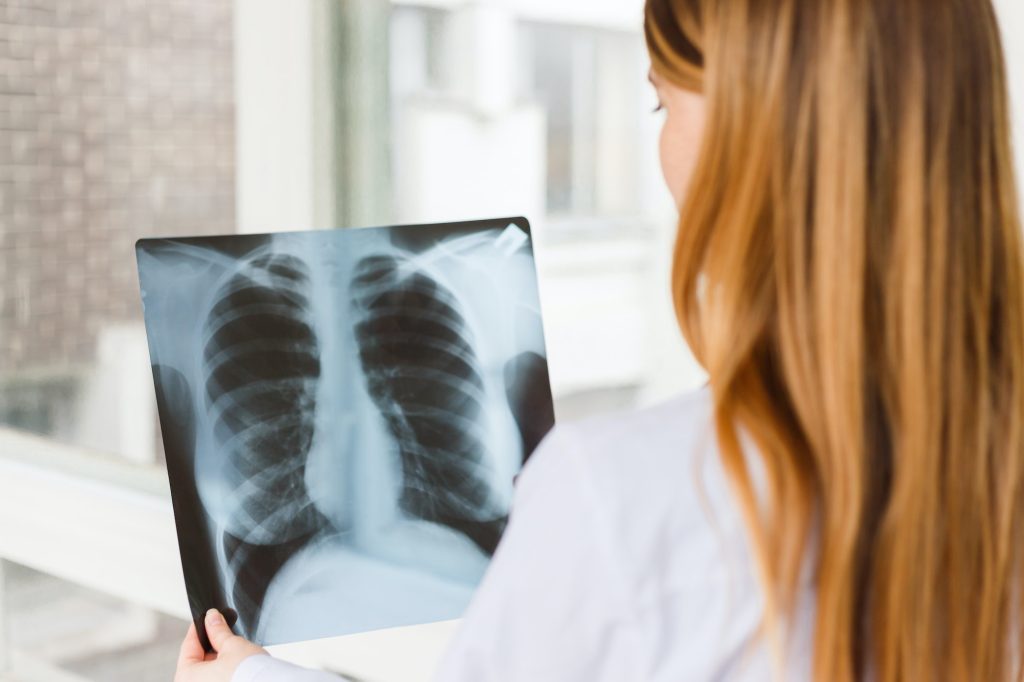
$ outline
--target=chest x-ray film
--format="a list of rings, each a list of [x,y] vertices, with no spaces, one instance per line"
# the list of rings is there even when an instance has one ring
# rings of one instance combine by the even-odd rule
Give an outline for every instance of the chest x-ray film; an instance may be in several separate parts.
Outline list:
[[[273,644],[460,617],[505,528],[516,473],[554,422],[530,229],[524,218],[455,223],[139,241],[137,250],[143,305],[184,574],[192,612],[203,640],[202,616],[210,606],[237,612],[236,632],[262,644]]]

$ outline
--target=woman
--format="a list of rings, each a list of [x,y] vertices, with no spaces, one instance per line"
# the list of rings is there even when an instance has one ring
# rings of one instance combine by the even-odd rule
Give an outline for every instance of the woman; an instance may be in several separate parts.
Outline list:
[[[509,526],[438,674],[438,680],[751,680],[771,677],[823,681],[1005,680],[1021,678],[1024,523],[1024,260],[1008,133],[1008,108],[999,35],[990,0],[648,0],[644,23],[654,83],[667,113],[660,142],[663,174],[681,209],[672,283],[679,325],[710,378],[708,387],[643,411],[559,426],[548,436],[519,477]],[[222,621],[208,625],[220,657],[205,662],[193,631],[184,644],[177,680],[336,680],[280,663],[231,633]]]

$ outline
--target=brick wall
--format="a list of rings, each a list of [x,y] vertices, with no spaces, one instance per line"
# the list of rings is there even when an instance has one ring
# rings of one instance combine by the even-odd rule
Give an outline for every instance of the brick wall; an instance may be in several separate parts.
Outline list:
[[[92,359],[97,332],[105,324],[141,317],[133,245],[140,236],[234,232],[234,122],[231,0],[0,0],[0,378],[86,364]]]

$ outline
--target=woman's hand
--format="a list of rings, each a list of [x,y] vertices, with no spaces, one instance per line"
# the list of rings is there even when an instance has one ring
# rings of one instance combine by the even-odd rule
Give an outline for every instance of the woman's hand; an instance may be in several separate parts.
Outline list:
[[[206,631],[215,653],[207,654],[200,643],[194,624],[190,625],[189,630],[181,646],[174,682],[230,682],[235,671],[243,659],[258,654],[267,654],[266,650],[233,633],[223,617],[216,609],[210,609],[205,616]]]

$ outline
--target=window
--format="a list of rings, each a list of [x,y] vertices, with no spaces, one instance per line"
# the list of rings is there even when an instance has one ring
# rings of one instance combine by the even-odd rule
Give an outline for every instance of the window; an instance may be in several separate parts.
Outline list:
[[[685,358],[665,291],[671,210],[658,176],[656,126],[637,11],[612,11],[601,3],[495,3],[280,0],[38,0],[4,7],[0,21],[0,528],[0,617],[15,633],[0,639],[0,671],[51,679],[106,680],[167,679],[187,615],[177,562],[134,259],[133,242],[140,237],[231,233],[527,215],[536,234],[550,361],[559,419],[634,404],[694,379],[684,359],[676,376],[664,371],[667,356]],[[284,648],[284,656],[331,665],[332,651],[353,666],[349,672],[379,679],[410,679],[419,661],[430,661],[450,631],[428,628],[402,638],[403,660],[373,655],[374,648],[333,642],[330,649]]]

